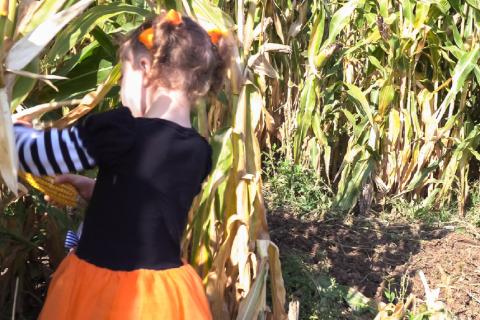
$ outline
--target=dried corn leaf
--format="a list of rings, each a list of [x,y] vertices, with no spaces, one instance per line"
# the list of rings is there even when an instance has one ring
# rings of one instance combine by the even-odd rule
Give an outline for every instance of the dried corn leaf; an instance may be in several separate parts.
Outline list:
[[[265,300],[266,290],[266,284],[268,268],[268,262],[267,258],[262,258],[257,276],[246,298],[240,303],[239,307],[239,311],[236,320],[246,320],[257,319],[261,311],[265,310],[266,306]]]
[[[268,257],[270,273],[271,293],[272,300],[273,304],[273,318],[281,320],[283,319],[287,319],[287,314],[285,313],[286,293],[282,272],[278,247],[272,242],[268,240],[258,240],[256,244],[260,247],[268,246]]]
[[[17,194],[18,188],[17,171],[18,173],[18,161],[13,130],[12,120],[10,110],[10,106],[5,88],[0,88],[0,106],[1,110],[0,117],[0,172],[4,182],[11,191]]]
[[[243,225],[241,216],[233,215],[228,220],[226,230],[227,234],[224,241],[220,247],[217,254],[214,259],[207,278],[206,292],[211,304],[211,308],[214,318],[223,319],[227,318],[228,313],[224,299],[224,293],[226,288],[227,282],[226,266],[227,260],[231,254],[233,243],[237,233],[238,228]]]

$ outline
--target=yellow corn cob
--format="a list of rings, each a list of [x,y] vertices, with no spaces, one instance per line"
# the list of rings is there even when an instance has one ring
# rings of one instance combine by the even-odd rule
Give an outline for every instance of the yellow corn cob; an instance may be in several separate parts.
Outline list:
[[[35,189],[41,192],[50,197],[51,201],[61,205],[73,207],[77,205],[78,196],[77,192],[73,186],[69,184],[54,184],[54,178],[49,176],[35,176],[29,173],[20,172],[19,176],[23,179]]]

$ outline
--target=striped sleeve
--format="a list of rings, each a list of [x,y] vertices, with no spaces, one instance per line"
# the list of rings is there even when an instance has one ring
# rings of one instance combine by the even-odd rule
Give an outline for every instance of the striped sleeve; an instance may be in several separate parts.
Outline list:
[[[73,172],[79,172],[84,170],[93,168],[97,163],[88,152],[82,140],[79,135],[77,126],[63,129],[56,129],[38,130],[15,124],[14,128],[15,130],[16,144],[21,170],[37,175],[52,175]]]

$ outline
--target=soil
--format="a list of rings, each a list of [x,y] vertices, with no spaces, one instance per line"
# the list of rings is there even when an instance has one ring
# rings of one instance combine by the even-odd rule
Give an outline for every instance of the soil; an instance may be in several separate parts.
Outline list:
[[[423,245],[420,253],[415,256],[409,264],[403,267],[397,267],[396,272],[399,273],[407,271],[411,274],[416,270],[423,270],[429,280],[431,288],[440,288],[440,298],[459,319],[480,319],[480,241],[476,240],[471,237],[464,234],[451,233],[441,239],[429,241]],[[423,286],[418,277],[413,277],[412,292],[418,296],[422,295],[424,290]]]
[[[417,225],[384,223],[373,217],[352,217],[347,221],[335,219],[320,221],[303,221],[286,212],[275,212],[269,214],[270,233],[273,241],[279,246],[281,253],[294,249],[306,255],[308,264],[317,265],[327,265],[330,273],[340,284],[357,289],[365,295],[378,301],[385,300],[384,292],[388,287],[399,290],[402,277],[407,276],[407,294],[412,293],[421,299],[425,299],[425,292],[417,272],[423,270],[431,289],[440,288],[440,300],[446,303],[449,310],[461,320],[480,319],[480,242],[477,230],[472,233],[460,228],[430,228]]]

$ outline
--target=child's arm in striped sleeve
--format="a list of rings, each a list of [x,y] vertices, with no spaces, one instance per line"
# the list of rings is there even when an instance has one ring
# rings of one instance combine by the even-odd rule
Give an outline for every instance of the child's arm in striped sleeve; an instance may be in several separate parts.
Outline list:
[[[20,124],[15,124],[14,128],[16,139],[16,144],[21,170],[37,175],[52,175],[73,172],[78,172],[92,168],[96,165],[96,161],[88,152],[79,134],[79,130],[76,126],[63,129],[56,129],[38,130],[30,128]]]
[[[125,165],[128,153],[135,146],[135,125],[134,118],[128,108],[120,107],[105,112],[95,113],[82,118],[72,127],[60,129],[35,130],[19,123],[14,125],[16,140],[16,144],[21,170],[36,175],[50,175],[80,172],[97,166],[119,171],[129,167]]]

